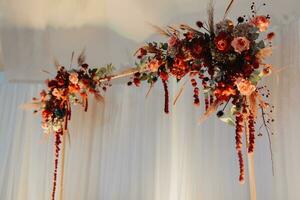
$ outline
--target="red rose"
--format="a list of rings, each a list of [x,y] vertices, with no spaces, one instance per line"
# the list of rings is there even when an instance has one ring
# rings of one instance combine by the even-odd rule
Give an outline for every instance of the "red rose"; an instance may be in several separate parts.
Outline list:
[[[215,39],[214,41],[215,41],[216,48],[221,52],[226,53],[230,48],[230,44],[231,40],[229,35],[226,33],[225,32],[221,32]]]

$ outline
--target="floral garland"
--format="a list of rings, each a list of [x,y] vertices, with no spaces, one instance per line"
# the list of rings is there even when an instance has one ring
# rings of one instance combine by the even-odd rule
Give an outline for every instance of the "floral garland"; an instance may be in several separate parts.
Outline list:
[[[90,69],[84,61],[84,56],[80,56],[78,60],[78,69],[67,70],[61,66],[57,65],[57,74],[54,79],[45,81],[49,89],[40,92],[40,98],[34,98],[34,103],[40,107],[35,112],[41,111],[42,117],[42,127],[48,133],[54,132],[55,138],[55,164],[53,184],[52,199],[55,199],[56,182],[61,138],[68,128],[68,122],[71,118],[71,105],[82,105],[87,112],[88,107],[88,95],[93,94],[97,100],[103,101],[102,92],[106,91],[111,79],[129,75],[133,75],[127,85],[139,86],[143,80],[150,84],[150,89],[160,78],[165,92],[165,101],[164,112],[169,114],[169,103],[168,80],[172,77],[176,78],[178,82],[186,77],[190,80],[193,90],[193,102],[195,106],[200,106],[200,94],[203,94],[206,111],[200,121],[205,119],[215,112],[221,120],[236,127],[235,131],[236,149],[240,168],[239,181],[244,183],[244,164],[242,151],[243,145],[242,138],[245,130],[247,141],[246,147],[248,155],[255,151],[255,127],[259,108],[263,122],[260,128],[265,127],[270,138],[270,131],[269,124],[273,120],[267,112],[272,112],[273,107],[264,100],[270,95],[266,87],[257,85],[261,79],[269,75],[272,70],[272,65],[265,63],[265,59],[272,54],[272,40],[275,34],[273,32],[265,33],[270,24],[270,16],[259,15],[255,3],[251,4],[251,13],[250,17],[241,16],[234,22],[226,18],[218,23],[214,24],[213,6],[208,7],[208,22],[204,23],[200,21],[196,22],[197,28],[182,24],[177,28],[169,26],[165,29],[155,27],[160,33],[168,37],[168,42],[151,42],[138,49],[136,55],[138,60],[137,67],[121,74],[113,75],[113,66],[109,65],[99,68]],[[202,87],[197,86],[200,82]]]

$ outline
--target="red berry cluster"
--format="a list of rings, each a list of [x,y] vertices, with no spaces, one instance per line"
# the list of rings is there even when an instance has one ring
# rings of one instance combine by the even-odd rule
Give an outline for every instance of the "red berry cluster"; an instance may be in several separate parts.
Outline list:
[[[194,104],[195,106],[199,106],[200,105],[199,94],[199,88],[197,87],[197,83],[195,79],[193,77],[191,80],[191,83],[194,89],[193,91],[194,93],[193,98],[194,96]]]

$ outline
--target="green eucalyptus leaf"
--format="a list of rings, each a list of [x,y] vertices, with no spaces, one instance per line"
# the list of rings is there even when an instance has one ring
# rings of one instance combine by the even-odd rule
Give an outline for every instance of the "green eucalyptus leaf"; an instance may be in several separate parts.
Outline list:
[[[257,84],[261,79],[262,78],[260,74],[260,71],[256,70],[250,75],[249,80],[252,84],[257,85]]]

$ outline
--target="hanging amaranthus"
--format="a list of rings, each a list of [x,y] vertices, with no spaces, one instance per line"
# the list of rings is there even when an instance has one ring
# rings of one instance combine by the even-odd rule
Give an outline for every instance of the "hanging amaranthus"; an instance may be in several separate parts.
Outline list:
[[[254,116],[251,111],[248,118],[248,122],[249,136],[249,142],[248,153],[252,153],[254,152],[255,144],[255,121]]]
[[[245,176],[244,168],[244,164],[242,150],[242,144],[243,126],[244,121],[243,119],[243,115],[241,113],[237,113],[236,116],[236,134],[235,138],[236,142],[236,149],[238,156],[239,166],[240,172],[239,179],[240,183],[243,183],[244,181],[244,174]]]
[[[166,80],[162,80],[163,85],[164,89],[165,100],[164,107],[164,111],[165,113],[169,113],[169,94],[167,82]]]

